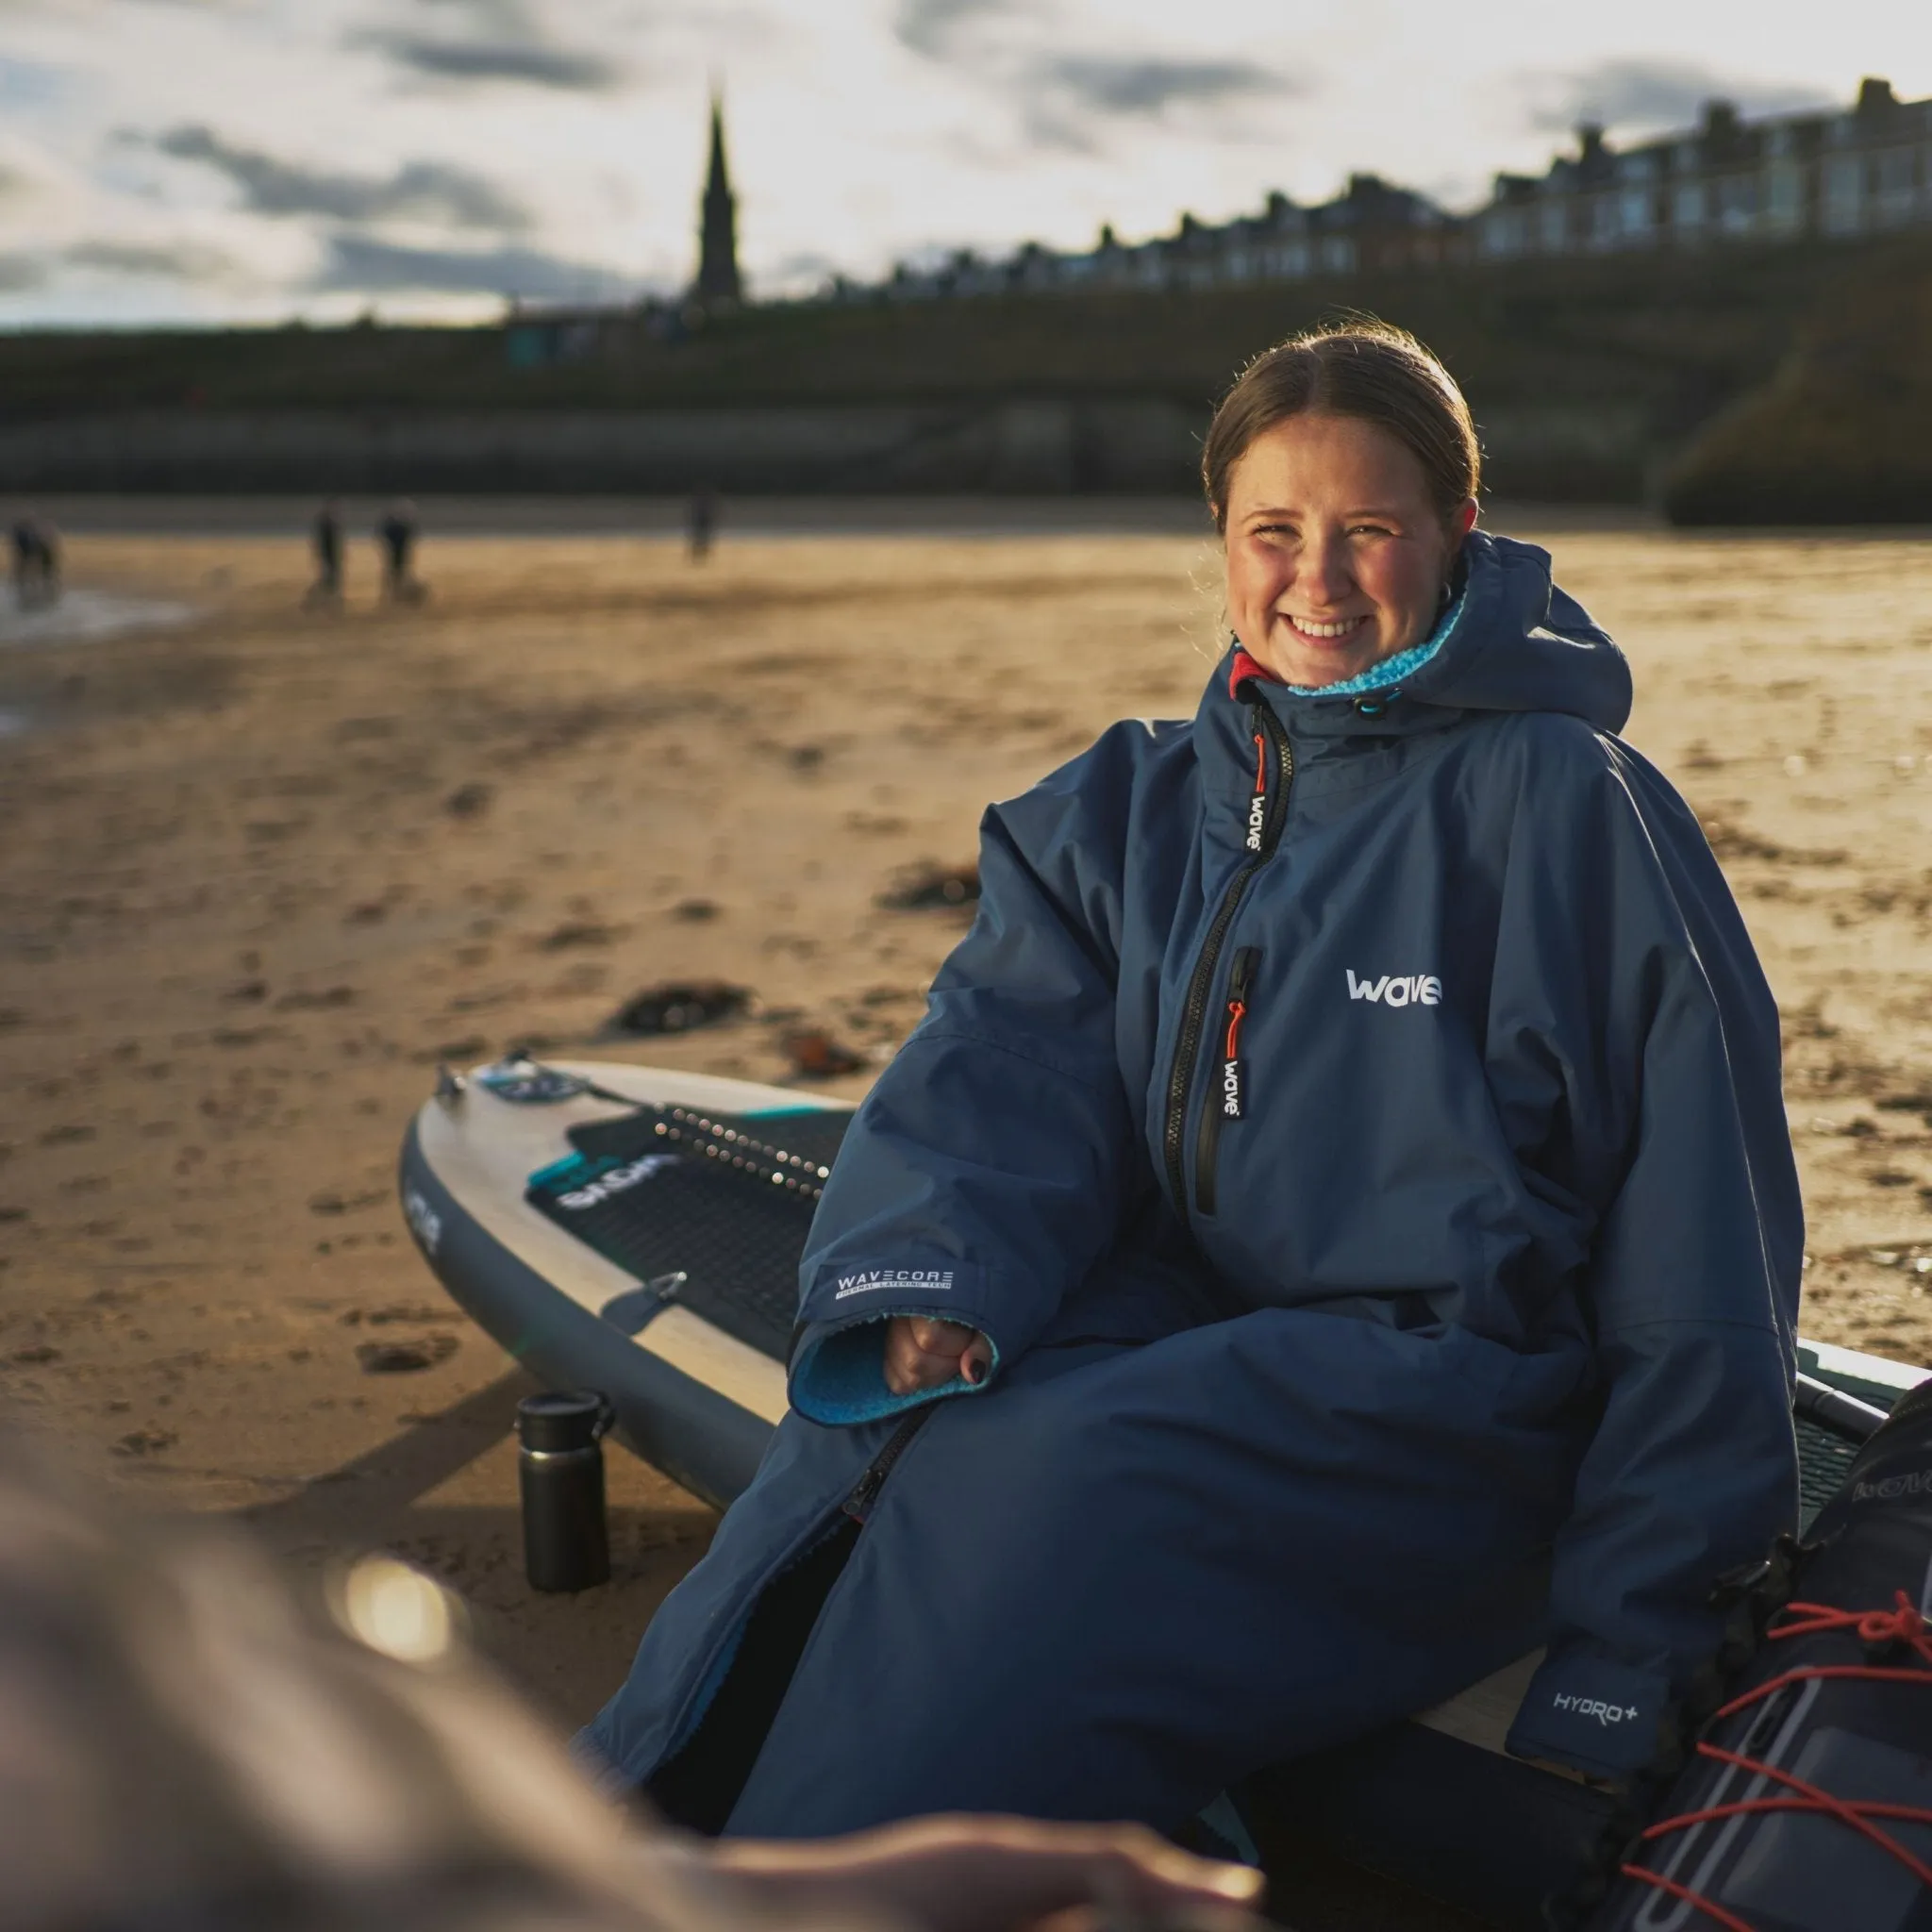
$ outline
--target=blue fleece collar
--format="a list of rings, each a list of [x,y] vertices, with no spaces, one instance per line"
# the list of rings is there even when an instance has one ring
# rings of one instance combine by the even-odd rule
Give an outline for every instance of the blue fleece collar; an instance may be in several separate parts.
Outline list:
[[[1439,653],[1454,630],[1464,608],[1465,594],[1459,591],[1444,608],[1432,632],[1421,642],[1374,664],[1346,681],[1316,687],[1287,685],[1285,689],[1291,696],[1313,698],[1348,697],[1388,688],[1414,675]]]

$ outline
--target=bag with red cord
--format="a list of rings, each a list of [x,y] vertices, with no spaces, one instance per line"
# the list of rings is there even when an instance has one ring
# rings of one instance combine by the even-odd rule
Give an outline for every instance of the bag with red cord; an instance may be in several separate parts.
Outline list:
[[[1858,1453],[1839,1493],[1820,1513],[1802,1545],[1782,1548],[1741,1597],[1736,1637],[1690,1705],[1709,1712],[1688,1739],[1680,1769],[1646,1824],[1619,1856],[1610,1889],[1587,1924],[1596,1932],[1932,1932],[1932,1381],[1913,1389]]]

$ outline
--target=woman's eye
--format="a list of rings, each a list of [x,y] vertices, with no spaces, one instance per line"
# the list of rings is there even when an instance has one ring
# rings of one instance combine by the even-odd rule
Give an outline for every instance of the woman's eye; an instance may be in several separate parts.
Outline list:
[[[1391,534],[1387,526],[1371,524],[1363,524],[1351,526],[1349,534],[1386,537]]]

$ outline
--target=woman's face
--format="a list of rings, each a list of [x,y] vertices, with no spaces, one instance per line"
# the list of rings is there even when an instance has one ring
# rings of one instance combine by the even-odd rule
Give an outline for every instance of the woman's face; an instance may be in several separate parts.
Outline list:
[[[1424,640],[1435,623],[1454,553],[1476,517],[1474,502],[1466,504],[1448,531],[1433,505],[1418,458],[1393,435],[1360,419],[1307,411],[1280,423],[1257,437],[1232,468],[1225,522],[1226,597],[1231,626],[1249,654],[1286,683],[1311,688],[1342,681]]]

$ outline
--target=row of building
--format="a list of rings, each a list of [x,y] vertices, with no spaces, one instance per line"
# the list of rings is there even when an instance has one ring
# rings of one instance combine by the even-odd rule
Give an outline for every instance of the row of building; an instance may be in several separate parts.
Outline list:
[[[1464,216],[1372,175],[1353,175],[1343,193],[1324,205],[1305,208],[1275,192],[1256,214],[1213,225],[1185,214],[1170,235],[1124,242],[1108,226],[1089,252],[1065,254],[1031,242],[1003,260],[960,251],[933,265],[901,264],[883,284],[864,285],[837,277],[825,291],[828,300],[927,300],[1001,292],[1046,292],[1093,288],[1189,290],[1415,267],[1648,249],[1699,249],[1728,242],[1856,237],[1932,223],[1932,100],[1900,102],[1886,80],[1867,78],[1850,108],[1745,121],[1730,102],[1710,101],[1693,130],[1618,149],[1596,125],[1582,126],[1575,153],[1557,158],[1542,176],[1498,175],[1488,205]]]

